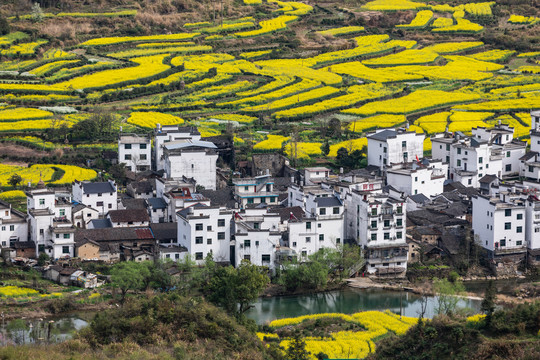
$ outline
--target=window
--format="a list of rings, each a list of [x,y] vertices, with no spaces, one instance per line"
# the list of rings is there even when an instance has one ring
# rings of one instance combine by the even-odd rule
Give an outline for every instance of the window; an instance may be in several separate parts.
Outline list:
[[[519,246],[523,245],[522,244],[522,241],[520,240],[521,241],[516,241],[516,245]]]
[[[112,208],[112,204],[110,202],[108,205],[109,210],[110,209]]]
[[[124,159],[125,160],[131,160],[131,154],[125,154]]]
[[[511,156],[511,152],[509,151],[506,152],[506,157],[510,157]]]
[[[311,237],[306,237],[306,241],[305,239],[306,243],[310,243],[311,241]]]
[[[510,209],[505,209],[505,217],[510,217],[511,215],[512,210]]]
[[[69,254],[70,252],[69,246],[63,246],[62,249],[62,253],[65,254]]]
[[[60,234],[56,234],[56,238],[59,239],[60,238]]]
[[[266,203],[266,198],[265,197],[261,197],[260,200],[261,203]]]
[[[147,160],[147,155],[145,154],[140,154],[140,160]]]
[[[249,240],[244,240],[244,247],[250,247],[251,243],[251,241]]]
[[[385,231],[383,238],[386,240],[390,239],[390,233],[386,232]]]
[[[407,146],[407,142],[406,141],[402,141],[402,148],[408,147]]]
[[[375,207],[371,209],[371,215],[377,215],[377,207],[376,209]]]
[[[217,236],[218,240],[224,240],[225,238],[225,232],[218,232]]]
[[[45,205],[45,199],[39,199],[39,205]]]
[[[505,167],[505,171],[511,171],[512,168],[511,164],[507,164]]]
[[[472,183],[472,179],[468,179],[468,185],[471,185]]]
[[[487,166],[485,166],[487,170],[489,168],[489,164],[489,163],[485,165]]]
[[[198,244],[202,244],[203,242],[203,238],[202,236],[199,236],[195,237],[195,243]]]
[[[201,223],[197,223],[195,226],[195,230],[198,231],[202,231],[203,229],[203,224]]]
[[[340,244],[341,241],[340,238],[336,238],[336,243],[339,244]]]
[[[450,151],[450,145],[448,144],[446,144],[446,151]]]
[[[263,263],[268,262],[270,262],[270,255],[268,254],[263,254],[261,259]]]
[[[63,234],[63,238],[66,239],[70,239],[70,234]]]
[[[522,233],[523,232],[522,227],[523,226],[517,226],[516,229],[516,233]]]
[[[249,191],[249,186],[244,186],[244,190],[247,191]]]
[[[320,215],[326,215],[326,208],[320,208]]]
[[[61,216],[65,216],[65,209],[60,209],[59,212],[60,217]]]
[[[506,230],[510,230],[511,228],[511,224],[510,222],[506,222],[504,226],[505,231]]]
[[[249,255],[244,255],[244,260],[250,261],[251,260],[251,256]]]
[[[384,220],[384,226],[385,228],[390,227],[390,220]]]
[[[403,208],[402,206],[398,206],[396,210],[397,214],[402,214],[403,212]]]
[[[14,231],[15,230],[15,226],[14,225],[10,225],[10,231]]]
[[[255,241],[255,246],[258,247],[259,245],[259,241],[257,241],[259,240]]]
[[[311,222],[306,222],[306,230],[310,230],[311,228]]]
[[[397,239],[402,239],[402,232],[397,232],[396,235]]]
[[[505,247],[506,245],[506,239],[501,239],[500,241],[500,245],[501,247]]]
[[[461,154],[461,148],[457,148],[457,154]]]
[[[96,206],[101,207],[105,204],[104,203],[103,201],[98,201],[100,202],[96,202]]]
[[[528,169],[529,172],[533,172],[533,167],[531,166],[529,166]]]
[[[195,255],[195,260],[203,260],[203,253],[201,252],[196,252]]]
[[[225,219],[218,219],[218,227],[225,227]]]
[[[383,153],[387,153],[387,149],[385,146],[383,149]]]
[[[396,226],[401,227],[402,225],[402,219],[396,219]]]
[[[207,238],[207,244],[210,245],[212,244],[212,239],[211,238]]]
[[[40,235],[43,235],[44,233],[44,229],[40,229],[39,231]]]
[[[333,214],[339,214],[340,212],[340,211],[339,207],[334,207],[333,210]]]
[[[6,229],[6,226],[2,226],[1,229],[3,231],[7,230]]]
[[[140,144],[140,149],[147,149],[147,144]]]
[[[461,161],[459,158],[457,161],[457,166],[461,166]]]
[[[254,203],[254,199],[253,198],[249,198],[247,201],[248,204],[253,204]]]
[[[318,228],[321,228],[322,226],[321,222],[320,224],[319,222],[317,225]]]
[[[376,233],[372,233],[371,235],[371,239],[372,241],[376,241],[377,239],[377,235]]]
[[[324,234],[319,234],[319,241],[324,241]]]
[[[371,228],[373,229],[377,228],[377,222],[378,221],[374,220],[372,221],[371,222]]]
[[[130,144],[125,144],[124,147],[126,150],[132,149],[132,145]]]
[[[296,241],[295,243],[294,241],[292,244],[293,247],[296,247],[297,245]]]
[[[207,227],[207,231],[212,231],[212,226],[208,225]]]
[[[518,220],[524,219],[523,218],[523,214],[519,213],[520,214],[516,214],[518,215],[516,216]]]
[[[253,224],[253,228],[255,229],[259,229],[259,224],[260,223],[256,222],[254,223]]]

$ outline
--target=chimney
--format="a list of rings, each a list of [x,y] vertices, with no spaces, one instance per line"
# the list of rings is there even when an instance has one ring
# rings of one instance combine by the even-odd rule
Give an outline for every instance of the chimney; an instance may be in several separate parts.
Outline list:
[[[344,171],[343,167],[340,167],[339,172],[341,175],[345,172]]]

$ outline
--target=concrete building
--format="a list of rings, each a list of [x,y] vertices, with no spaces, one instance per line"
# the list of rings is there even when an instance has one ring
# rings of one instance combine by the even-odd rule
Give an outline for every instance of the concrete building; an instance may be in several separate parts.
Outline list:
[[[404,129],[382,129],[375,132],[367,137],[368,141],[368,165],[376,166],[382,169],[393,164],[404,162],[409,162],[423,157],[423,143],[425,138],[424,134],[419,134],[415,132],[409,132]]]
[[[440,161],[430,161],[424,159],[419,162],[403,163],[387,168],[386,172],[387,178],[387,184],[392,186],[396,189],[403,192],[408,196],[420,194],[423,194],[427,197],[433,196],[443,192],[444,181],[446,180],[447,166]]]
[[[181,140],[187,140],[200,141],[201,136],[197,129],[193,127],[183,127],[176,125],[162,126],[159,123],[154,131],[154,153],[153,157],[154,170],[165,170],[165,160],[163,156],[164,152],[164,144]]]
[[[77,203],[83,204],[96,210],[103,216],[108,212],[112,210],[116,210],[118,206],[117,195],[117,188],[116,183],[112,180],[105,182],[80,182],[76,180],[72,185],[72,189],[73,201]]]
[[[193,258],[198,264],[202,264],[207,255],[210,253],[215,261],[229,263],[231,258],[230,251],[231,222],[233,211],[223,208],[201,204],[197,204],[176,212],[178,227],[178,243],[187,249],[187,254]]]
[[[278,205],[278,193],[274,191],[274,182],[270,175],[263,175],[252,178],[233,179],[234,187],[234,196],[241,209],[251,205],[263,203],[270,205]]]
[[[19,242],[24,243],[28,241],[28,229],[27,216],[24,214],[12,208],[11,204],[0,200],[0,244],[1,248],[7,248]]]
[[[118,162],[126,164],[126,169],[135,172],[150,170],[151,168],[151,140],[150,136],[143,136],[135,134],[120,134],[118,142]]]
[[[215,190],[217,177],[216,172],[216,166],[218,155],[216,151],[217,147],[211,142],[196,140],[180,140],[172,142],[166,143],[162,146],[164,163],[165,177],[172,179],[192,178],[196,181],[197,185],[204,186],[205,189]]]

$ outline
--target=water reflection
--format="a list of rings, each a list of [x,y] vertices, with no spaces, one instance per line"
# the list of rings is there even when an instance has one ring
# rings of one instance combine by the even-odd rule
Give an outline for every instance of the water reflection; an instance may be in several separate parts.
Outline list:
[[[61,342],[72,338],[75,332],[88,325],[88,321],[81,318],[80,314],[76,315],[70,315],[59,318],[35,319],[17,319],[5,322],[2,326],[0,333],[0,345],[13,345],[37,343],[50,343]]]
[[[263,324],[279,318],[292,317],[309,314],[330,312],[343,313],[353,313],[361,311],[378,310],[384,310],[388,309],[396,313],[400,313],[400,304],[401,302],[404,316],[418,317],[420,309],[420,296],[412,293],[391,291],[375,289],[371,290],[347,288],[343,290],[317,294],[266,298],[259,299],[246,314],[250,318],[254,319],[259,324]],[[457,305],[462,308],[469,308],[475,312],[479,312],[481,300],[462,299]],[[437,297],[429,297],[425,316],[430,318],[434,316],[437,303]]]

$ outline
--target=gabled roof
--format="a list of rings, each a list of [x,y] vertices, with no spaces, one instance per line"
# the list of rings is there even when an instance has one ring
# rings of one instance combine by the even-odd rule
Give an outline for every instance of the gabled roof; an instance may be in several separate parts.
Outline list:
[[[372,135],[368,136],[368,139],[372,139],[376,140],[385,141],[390,138],[394,138],[397,136],[397,132],[394,130],[388,130],[388,129],[376,133]]]
[[[147,222],[150,220],[147,211],[144,209],[132,209],[128,210],[113,210],[109,211],[108,215],[113,223],[124,222]]]
[[[527,161],[533,158],[537,155],[538,155],[538,152],[532,151],[527,151],[523,156],[518,159],[521,161]]]
[[[131,227],[125,227],[123,228],[92,229],[77,229],[75,232],[75,242],[79,243],[86,239],[98,242],[105,241],[123,241],[146,240],[153,240],[154,237],[150,228],[148,227],[135,228]]]
[[[163,209],[167,208],[167,204],[163,198],[148,198],[147,201],[150,207],[151,207],[154,209]]]
[[[137,193],[152,193],[155,188],[155,180],[144,180],[146,181],[142,181],[132,182],[129,186]]]
[[[146,206],[145,199],[124,198],[120,201],[122,201],[122,205],[128,210],[142,209],[146,209]]]
[[[177,222],[169,222],[167,223],[155,223],[149,224],[156,240],[164,240],[177,239],[178,234],[177,233]]]
[[[421,194],[417,194],[409,196],[409,198],[413,201],[418,204],[423,204],[429,201],[429,200],[424,194],[420,193]]]
[[[93,183],[82,183],[83,192],[87,194],[106,193],[115,192],[115,188],[108,182],[97,182]]]
[[[499,178],[495,175],[485,175],[478,181],[481,183],[485,183],[487,184],[492,182],[498,179]]]
[[[93,224],[92,225],[94,229],[101,229],[112,228],[112,225],[109,219],[94,219],[89,222]]]
[[[204,148],[217,149],[217,147],[214,143],[206,141],[196,140],[191,140],[187,141],[180,141],[172,142],[164,144],[164,147],[169,150],[184,149],[192,147]]]
[[[301,206],[295,206],[293,207],[275,207],[268,210],[269,213],[278,213],[282,222],[287,221],[291,219],[291,213],[295,219],[301,219],[303,218],[305,213]]]

